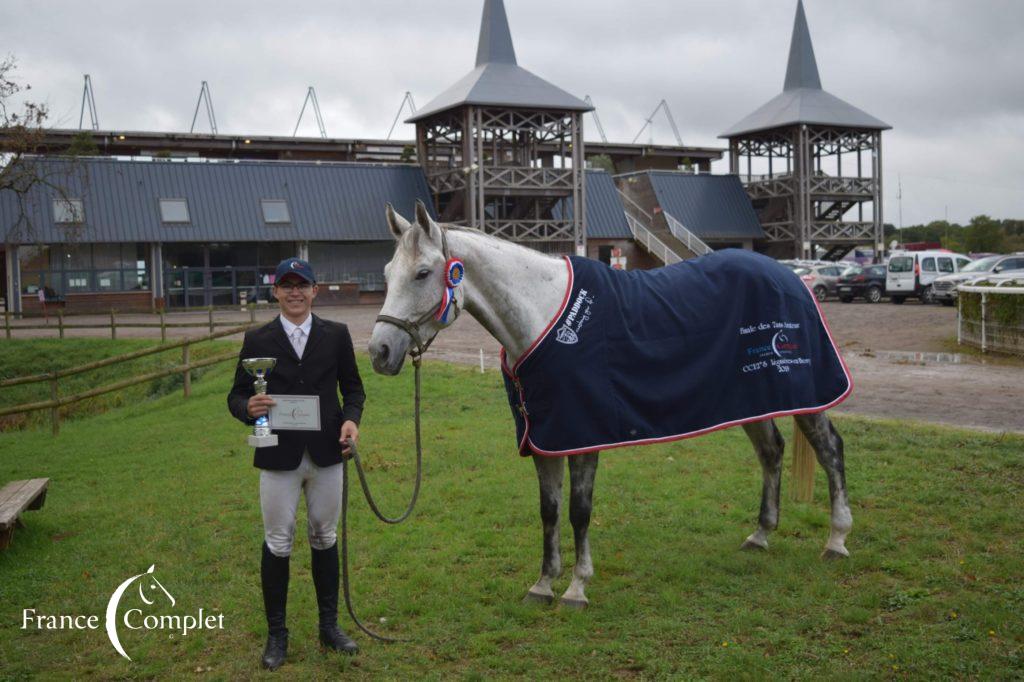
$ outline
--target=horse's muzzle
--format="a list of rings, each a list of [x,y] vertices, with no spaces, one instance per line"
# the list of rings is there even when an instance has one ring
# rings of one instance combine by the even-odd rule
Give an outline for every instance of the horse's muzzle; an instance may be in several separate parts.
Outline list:
[[[411,341],[406,333],[393,325],[378,323],[374,328],[368,348],[374,371],[386,375],[397,375],[403,366]]]

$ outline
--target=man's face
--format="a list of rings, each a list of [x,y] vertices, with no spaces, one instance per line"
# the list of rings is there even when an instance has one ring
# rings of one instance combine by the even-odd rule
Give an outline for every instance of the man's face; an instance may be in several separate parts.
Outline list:
[[[318,290],[317,286],[306,281],[300,277],[293,275],[286,275],[273,286],[273,293],[279,304],[281,311],[291,318],[304,319],[308,314]]]

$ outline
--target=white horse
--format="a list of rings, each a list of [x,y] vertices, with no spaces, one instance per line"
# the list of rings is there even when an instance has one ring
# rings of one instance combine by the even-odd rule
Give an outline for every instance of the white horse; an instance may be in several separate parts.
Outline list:
[[[419,351],[464,309],[489,331],[504,347],[508,366],[512,367],[547,327],[563,303],[569,276],[563,260],[473,230],[434,223],[423,204],[416,204],[416,224],[411,225],[388,205],[385,216],[397,243],[394,257],[386,266],[387,295],[368,347],[376,372],[396,376],[410,350]],[[797,415],[794,420],[812,446],[828,477],[831,500],[831,532],[822,557],[835,558],[849,556],[844,541],[853,524],[846,493],[842,439],[824,413]],[[561,604],[572,607],[587,606],[585,587],[593,575],[588,536],[598,452],[567,456],[571,487],[569,514],[575,537],[576,561],[570,586],[561,597]],[[552,583],[562,572],[559,548],[559,520],[564,470],[563,457],[533,456],[540,486],[540,504],[544,535],[542,573],[525,598],[550,603],[554,598]],[[758,528],[741,545],[746,549],[767,549],[769,532],[777,528],[782,456],[785,443],[772,419],[743,425],[763,468],[763,486]],[[445,323],[434,315],[445,295],[443,274],[450,256],[459,257],[465,266],[465,280],[454,291],[454,310]]]

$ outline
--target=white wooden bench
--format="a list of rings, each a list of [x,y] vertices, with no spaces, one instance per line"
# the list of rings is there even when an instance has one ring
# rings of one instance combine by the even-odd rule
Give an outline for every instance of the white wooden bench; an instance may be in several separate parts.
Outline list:
[[[10,482],[0,490],[0,549],[6,549],[11,543],[15,528],[24,526],[19,517],[25,510],[36,510],[42,507],[44,503],[49,481],[48,477]]]

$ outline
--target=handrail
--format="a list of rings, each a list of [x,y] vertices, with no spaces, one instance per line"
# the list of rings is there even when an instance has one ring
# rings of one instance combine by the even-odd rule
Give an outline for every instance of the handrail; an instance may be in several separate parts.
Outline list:
[[[616,190],[620,196],[628,202],[647,218],[649,221],[653,222],[653,218],[651,215],[624,192],[620,188],[616,187]]]
[[[701,256],[711,252],[713,250],[696,235],[688,229],[679,221],[666,211],[662,212],[666,218],[670,232],[692,252],[697,256]]]
[[[675,252],[635,218],[627,213],[625,213],[628,225],[634,236],[634,239],[645,247],[651,253],[667,265],[685,260]]]

